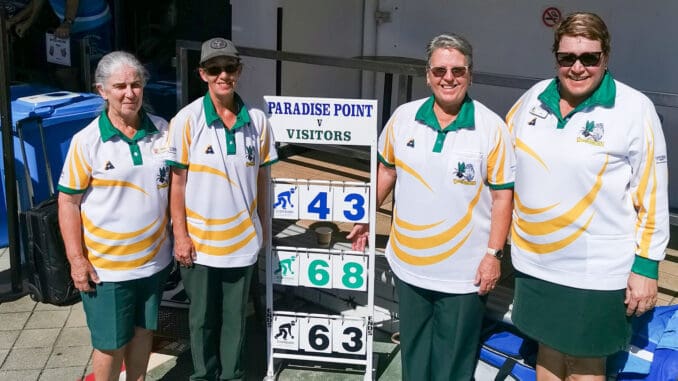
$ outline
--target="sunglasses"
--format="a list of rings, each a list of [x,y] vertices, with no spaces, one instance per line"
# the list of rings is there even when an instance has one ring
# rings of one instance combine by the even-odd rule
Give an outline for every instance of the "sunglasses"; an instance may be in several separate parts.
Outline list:
[[[210,76],[216,76],[220,75],[224,71],[229,74],[233,74],[233,73],[237,72],[240,67],[239,63],[234,64],[229,64],[221,66],[222,65],[207,66],[202,69]]]
[[[440,66],[441,67],[429,67],[429,70],[435,78],[442,78],[447,74],[448,70],[451,71],[452,75],[456,78],[464,76],[467,72],[469,67],[467,66],[460,66],[449,68],[444,67]]]
[[[564,67],[572,67],[578,59],[584,67],[589,67],[598,66],[600,62],[602,56],[602,52],[586,52],[579,55],[572,53],[566,53],[556,52],[556,60],[559,66]]]

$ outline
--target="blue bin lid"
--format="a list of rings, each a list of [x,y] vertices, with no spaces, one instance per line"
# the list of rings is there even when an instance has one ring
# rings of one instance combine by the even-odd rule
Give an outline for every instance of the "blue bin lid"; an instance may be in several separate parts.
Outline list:
[[[104,100],[98,95],[91,93],[79,93],[64,91],[57,91],[47,93],[21,97],[12,102],[12,117],[14,125],[19,121],[28,118],[42,118],[44,127],[62,122],[65,120],[74,120],[86,118],[93,118],[100,114],[104,107]]]

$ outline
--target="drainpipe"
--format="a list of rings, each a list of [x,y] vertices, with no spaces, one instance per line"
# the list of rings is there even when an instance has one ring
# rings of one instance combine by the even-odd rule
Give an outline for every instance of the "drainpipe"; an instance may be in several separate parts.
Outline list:
[[[376,15],[379,5],[379,0],[364,0],[363,25],[362,56],[375,56],[377,53],[377,24]],[[366,99],[375,99],[375,73],[370,71],[363,71],[361,77],[361,98]]]

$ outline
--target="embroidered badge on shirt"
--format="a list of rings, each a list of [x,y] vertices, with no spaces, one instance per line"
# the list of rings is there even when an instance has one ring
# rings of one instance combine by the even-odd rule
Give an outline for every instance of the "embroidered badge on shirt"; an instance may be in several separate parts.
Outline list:
[[[408,147],[414,148],[415,146],[415,141],[412,137],[406,144],[407,148]]]
[[[594,121],[587,121],[584,127],[581,128],[580,134],[577,138],[577,142],[581,142],[601,147],[604,146],[604,142],[602,141],[604,134],[604,128],[603,123],[597,123]]]
[[[110,170],[115,168],[111,162],[109,161],[107,161],[105,165],[105,170]]]
[[[157,189],[165,188],[169,186],[169,168],[166,166],[159,168],[158,173],[156,177],[156,183]]]
[[[205,150],[205,154],[214,154],[214,151],[211,145],[208,145],[206,149]]]
[[[255,161],[254,146],[246,146],[245,153],[247,161],[248,160],[246,164],[248,166],[253,166],[255,165]]]
[[[475,176],[475,171],[473,165],[469,163],[459,162],[456,170],[454,173],[457,178],[453,180],[454,184],[472,185],[476,185]]]
[[[529,123],[528,121],[528,125],[533,126],[536,124],[536,118],[533,118]]]

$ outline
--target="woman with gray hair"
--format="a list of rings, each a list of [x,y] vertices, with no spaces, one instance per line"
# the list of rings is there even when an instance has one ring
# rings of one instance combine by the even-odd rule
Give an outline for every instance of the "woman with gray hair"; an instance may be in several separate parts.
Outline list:
[[[133,55],[120,51],[107,54],[100,60],[95,73],[96,88],[107,104],[101,115],[73,137],[59,182],[59,222],[75,287],[80,290],[93,347],[93,369],[96,380],[117,380],[124,360],[127,380],[144,380],[152,343],[152,332],[157,326],[157,315],[162,287],[172,262],[168,217],[169,170],[165,162],[167,153],[167,121],[142,111],[143,89],[147,79],[147,71]]]
[[[395,276],[400,308],[400,334],[403,380],[469,380],[473,378],[487,293],[494,288],[500,277],[500,261],[511,218],[514,156],[508,130],[500,117],[467,94],[472,78],[472,49],[468,41],[458,35],[438,35],[427,45],[426,81],[433,94],[429,97],[404,104],[397,108],[381,133],[378,148],[377,204],[381,205],[390,191],[395,188],[394,216],[386,256]],[[364,250],[367,238],[367,225],[357,224],[348,236],[353,242],[353,250]]]

